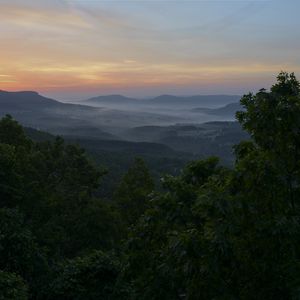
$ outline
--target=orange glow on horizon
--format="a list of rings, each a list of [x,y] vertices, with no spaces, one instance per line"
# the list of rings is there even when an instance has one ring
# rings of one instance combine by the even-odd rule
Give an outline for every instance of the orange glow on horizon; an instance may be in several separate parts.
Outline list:
[[[96,3],[94,8],[80,1],[80,5],[75,1],[46,1],[40,2],[32,1],[5,0],[1,1],[0,19],[1,54],[0,59],[0,90],[36,90],[41,92],[60,91],[87,91],[108,90],[112,92],[116,89],[132,90],[154,87],[165,88],[176,87],[219,87],[219,91],[223,88],[233,91],[251,83],[262,85],[282,70],[300,73],[300,66],[294,63],[298,54],[297,47],[289,49],[287,59],[282,59],[282,49],[266,45],[262,40],[254,46],[250,36],[239,32],[239,27],[229,28],[226,32],[222,18],[209,26],[197,26],[178,29],[175,20],[167,19],[175,28],[163,23],[155,22],[156,13],[150,19],[130,11],[123,13],[119,10],[109,8],[109,4]],[[186,22],[190,22],[187,14]]]
[[[94,90],[98,88],[108,88],[112,89],[125,87],[128,88],[154,86],[175,85],[173,86],[184,85],[197,86],[197,84],[216,85],[237,82],[245,80],[253,80],[253,75],[260,74],[260,76],[266,76],[271,73],[275,75],[281,70],[281,66],[255,65],[251,66],[247,65],[225,66],[210,66],[151,64],[147,65],[134,62],[127,63],[122,61],[121,63],[107,63],[75,66],[71,65],[51,66],[47,67],[46,64],[36,65],[20,65],[16,64],[15,70],[2,68],[0,76],[0,89],[5,90],[36,90],[40,91],[63,90],[76,90],[83,91]],[[293,68],[289,66],[286,66],[285,71]]]

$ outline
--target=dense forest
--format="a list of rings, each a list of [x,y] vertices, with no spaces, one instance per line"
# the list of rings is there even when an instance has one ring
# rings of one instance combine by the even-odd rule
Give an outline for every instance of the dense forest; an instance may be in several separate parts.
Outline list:
[[[240,101],[242,109],[235,116],[250,138],[234,146],[235,162],[232,167],[223,166],[216,157],[188,162],[178,175],[168,175],[156,179],[143,159],[137,157],[115,188],[109,199],[102,197],[98,190],[106,188],[104,184],[108,171],[99,167],[90,154],[75,144],[51,136],[42,141],[29,138],[27,131],[9,115],[0,120],[0,299],[38,299],[59,300],[108,299],[171,300],[175,299],[242,300],[300,299],[300,84],[294,75],[281,72],[269,92],[263,88],[256,94],[244,95]]]

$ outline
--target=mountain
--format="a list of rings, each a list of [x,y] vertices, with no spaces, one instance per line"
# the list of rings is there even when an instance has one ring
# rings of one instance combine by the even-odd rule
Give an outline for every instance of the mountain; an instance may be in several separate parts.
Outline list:
[[[205,95],[185,96],[163,95],[153,98],[145,100],[127,97],[120,95],[109,95],[105,96],[100,96],[88,99],[83,101],[82,103],[107,106],[125,105],[146,106],[165,106],[163,107],[174,105],[172,106],[200,107],[198,106],[207,107],[213,107],[225,105],[234,102],[238,102],[241,97],[237,95]]]
[[[10,92],[0,91],[0,117],[6,114],[10,114],[24,126],[36,128],[55,134],[108,139],[116,139],[115,134],[119,128],[133,127],[145,125],[170,124],[185,120],[180,117],[175,117],[160,112],[149,112],[146,110],[140,111],[126,110],[127,106],[123,107],[97,107],[79,104],[63,103],[43,96],[35,92],[23,91],[25,92]]]
[[[152,142],[137,142],[117,140],[107,140],[99,138],[86,138],[78,136],[74,136],[64,135],[63,138],[69,143],[78,144],[84,148],[92,153],[97,153],[103,151],[121,153],[129,153],[134,156],[148,154],[146,155],[170,156],[175,155],[177,152],[166,145]],[[55,138],[55,136],[49,133],[32,128],[28,127],[24,127],[24,130],[27,136],[33,140],[38,142],[49,141],[53,141]]]
[[[86,106],[79,104],[70,104],[60,102],[56,100],[45,97],[33,91],[24,91],[16,92],[0,91],[0,111],[21,111],[19,110],[30,111],[52,110],[56,109],[72,111],[91,111],[96,110],[90,106]]]
[[[32,91],[26,91],[14,92],[0,91],[0,109],[1,111],[9,109],[12,110],[17,110],[21,109],[30,110],[35,110],[43,108],[52,108],[56,106],[60,106],[62,103],[59,102],[52,99],[47,98],[40,95],[36,92]]]
[[[0,91],[0,116],[7,114],[11,114],[14,118],[27,127],[31,127],[44,130],[54,134],[67,135],[86,136],[107,139],[113,139],[114,136],[100,129],[89,120],[99,117],[99,109],[87,106],[76,104],[67,104],[42,96],[36,92],[29,91],[15,92]]]
[[[236,110],[240,109],[239,103],[234,102],[215,109],[203,108],[193,108],[192,103],[199,105],[199,100],[203,100],[202,104],[214,98],[215,103],[227,101],[233,96],[217,99],[212,96],[189,97],[185,98],[190,106],[184,107],[176,104],[183,100],[176,96],[162,96],[148,100],[138,100],[125,97],[125,101],[148,102],[144,110],[139,111],[120,110],[120,108],[102,108],[76,104],[64,103],[42,96],[35,92],[8,92],[0,91],[0,116],[8,113],[24,125],[41,130],[31,133],[36,139],[43,140],[49,138],[40,131],[46,131],[55,135],[62,135],[69,141],[81,144],[97,157],[98,162],[104,163],[104,159],[110,161],[112,165],[122,157],[126,157],[123,164],[127,166],[135,155],[140,155],[148,158],[148,162],[155,162],[155,165],[161,165],[167,168],[176,169],[177,162],[173,165],[172,160],[180,162],[195,157],[206,157],[213,154],[220,156],[223,162],[229,165],[232,161],[232,145],[246,138],[240,127],[233,123],[220,122],[214,123],[201,123],[203,113],[212,116],[210,120],[218,120],[218,115],[226,115],[228,119],[232,119]],[[149,103],[161,102],[161,105],[151,104],[158,107],[154,113]],[[176,116],[170,114],[170,110],[176,110],[180,113]],[[191,115],[195,115],[194,119],[183,115],[189,111]],[[124,97],[118,96],[115,101],[123,101]],[[106,96],[104,101],[110,101],[112,96]]]
[[[242,140],[246,140],[250,137],[242,129],[238,122],[224,121],[226,122],[210,122],[198,124],[180,124],[169,126],[145,126],[128,129],[124,131],[123,136],[129,140],[139,142],[144,141],[157,143],[166,145],[174,150],[181,152],[187,152],[193,155],[198,155],[198,157],[207,157],[211,155],[215,155],[220,157],[222,162],[228,165],[232,164],[234,159],[232,151],[233,145],[237,144]]]

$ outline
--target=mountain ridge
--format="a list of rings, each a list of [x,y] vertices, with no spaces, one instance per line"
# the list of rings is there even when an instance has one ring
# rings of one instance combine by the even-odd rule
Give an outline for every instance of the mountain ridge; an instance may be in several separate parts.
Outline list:
[[[231,103],[240,101],[241,96],[237,95],[227,95],[223,94],[215,95],[203,95],[181,96],[164,94],[151,98],[145,99],[129,97],[117,94],[115,95],[111,95],[102,95],[94,97],[81,101],[81,103],[107,104],[113,105],[120,104],[148,105],[159,105],[164,106],[173,104],[182,106],[189,105],[195,106],[204,105],[225,105]]]

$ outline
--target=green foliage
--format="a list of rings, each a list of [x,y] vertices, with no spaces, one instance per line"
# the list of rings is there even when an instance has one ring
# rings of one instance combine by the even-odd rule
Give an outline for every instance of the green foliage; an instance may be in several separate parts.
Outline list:
[[[145,215],[131,233],[128,245],[129,267],[127,271],[128,276],[133,280],[137,293],[137,299],[179,299],[188,297],[187,293],[193,295],[193,299],[198,299],[203,292],[200,288],[202,280],[198,281],[195,276],[201,277],[196,273],[205,270],[205,265],[201,266],[203,251],[209,253],[209,249],[201,249],[204,241],[201,241],[203,231],[202,227],[206,216],[199,216],[199,205],[198,194],[212,181],[216,184],[218,178],[224,177],[229,171],[218,166],[218,161],[215,157],[205,161],[193,162],[186,167],[181,176],[177,178],[171,177],[165,178],[164,184],[167,189],[166,193],[156,196],[151,202],[151,208],[146,211]],[[210,208],[210,201],[204,196],[201,201],[205,207],[201,213],[208,215],[219,208]],[[189,291],[187,285],[192,286]]]
[[[26,137],[22,128],[11,117],[7,116],[0,121],[0,237],[0,269],[21,276],[29,284],[29,297],[36,299],[44,299],[48,289],[48,284],[52,279],[55,265],[60,261],[94,249],[103,250],[118,249],[122,231],[118,212],[113,209],[111,205],[96,198],[94,194],[98,188],[103,172],[97,169],[81,148],[73,145],[67,145],[60,137],[51,142],[35,143],[31,141]]]
[[[273,85],[270,92],[262,90],[254,96],[250,95],[244,96],[241,101],[247,111],[237,113],[237,117],[243,126],[252,136],[257,149],[256,151],[257,155],[261,155],[268,161],[275,174],[276,179],[273,180],[273,185],[280,186],[285,195],[285,201],[295,209],[297,199],[299,195],[300,163],[300,85],[293,73],[289,75],[283,72],[278,75],[277,84]]]
[[[5,117],[0,124],[0,132],[6,130],[14,136],[19,137],[18,143],[14,143],[8,139],[3,138],[0,148],[0,191],[2,207],[20,207],[26,218],[32,225],[33,231],[42,245],[47,247],[59,255],[73,256],[88,247],[106,249],[111,248],[118,235],[118,215],[106,204],[99,200],[95,200],[93,196],[94,191],[98,188],[100,179],[103,173],[96,168],[81,148],[73,145],[66,145],[62,139],[58,137],[54,142],[35,143],[28,143],[21,126],[9,117]],[[98,230],[97,235],[94,230]],[[91,232],[95,233],[92,237]]]
[[[93,193],[98,187],[100,179],[103,173],[96,168],[87,157],[82,149],[72,145],[65,145],[62,139],[58,138],[54,143],[43,143],[37,145],[37,152],[34,158],[33,164],[35,168],[36,183],[38,196],[39,199],[44,198],[38,208],[35,221],[39,224],[36,233],[41,241],[60,255],[72,257],[88,247],[94,247],[102,249],[110,248],[119,234],[116,228],[118,223],[118,215],[113,212],[109,205],[98,199],[94,199]],[[92,235],[90,234],[98,230],[97,234]]]
[[[136,158],[133,165],[123,177],[119,186],[116,191],[114,197],[119,208],[123,219],[124,219],[128,225],[135,224],[138,219],[143,213],[148,206],[148,202],[149,194],[153,191],[154,187],[154,183],[152,178],[143,160],[139,158]]]
[[[91,199],[84,207],[71,210],[68,214],[58,216],[51,221],[53,223],[47,225],[49,231],[47,236],[51,241],[51,243],[59,243],[63,250],[64,256],[73,257],[83,252],[94,249],[110,250],[111,249],[118,249],[120,240],[123,235],[119,213],[113,209],[111,205],[98,199]],[[55,235],[57,228],[61,235],[55,236]],[[44,231],[42,229],[40,233],[41,235]],[[55,239],[51,240],[54,235]]]
[[[15,147],[7,144],[0,144],[0,206],[14,206],[20,197],[20,186],[22,178],[18,171],[18,162]]]
[[[118,281],[120,270],[120,264],[112,255],[108,255],[100,251],[95,251],[82,256],[65,262],[58,271],[58,275],[57,277],[51,286],[51,299],[78,300],[91,299],[89,300],[98,299],[127,299],[129,289]]]
[[[26,147],[30,144],[30,140],[26,137],[23,127],[9,115],[6,115],[5,117],[0,120],[0,143],[8,144],[10,145],[17,146]]]
[[[253,141],[243,142],[235,147],[236,165],[232,171],[217,167],[215,159],[190,164],[178,178],[166,177],[164,186],[167,190],[150,201],[151,206],[131,233],[127,248],[128,254],[127,276],[133,281],[137,295],[136,299],[240,299],[244,300],[265,299],[299,299],[300,275],[300,253],[299,242],[300,222],[299,183],[300,158],[298,153],[300,136],[300,99],[299,84],[293,74],[280,73],[278,83],[273,86],[270,92],[262,90],[254,96],[251,94],[243,97],[240,103],[246,107],[246,112],[240,112],[236,115],[244,128],[251,134]]]
[[[13,273],[5,272],[0,270],[0,299],[3,300],[27,300],[28,298],[27,286],[26,285],[21,277]]]
[[[30,292],[34,293],[34,290],[44,283],[43,281],[48,271],[44,250],[39,247],[32,233],[26,224],[25,224],[23,215],[16,209],[1,208],[0,211],[0,269],[8,272],[12,272],[21,276],[25,279],[32,289]]]
[[[299,160],[300,126],[300,86],[293,73],[291,75],[281,72],[278,77],[278,82],[272,86],[271,91],[262,90],[255,95],[252,94],[246,95],[241,99],[241,103],[247,110],[237,113],[237,117],[244,129],[248,131],[253,138],[255,143],[264,150],[268,151],[275,156],[274,159],[279,160],[290,170],[293,168],[298,168],[297,161]]]

